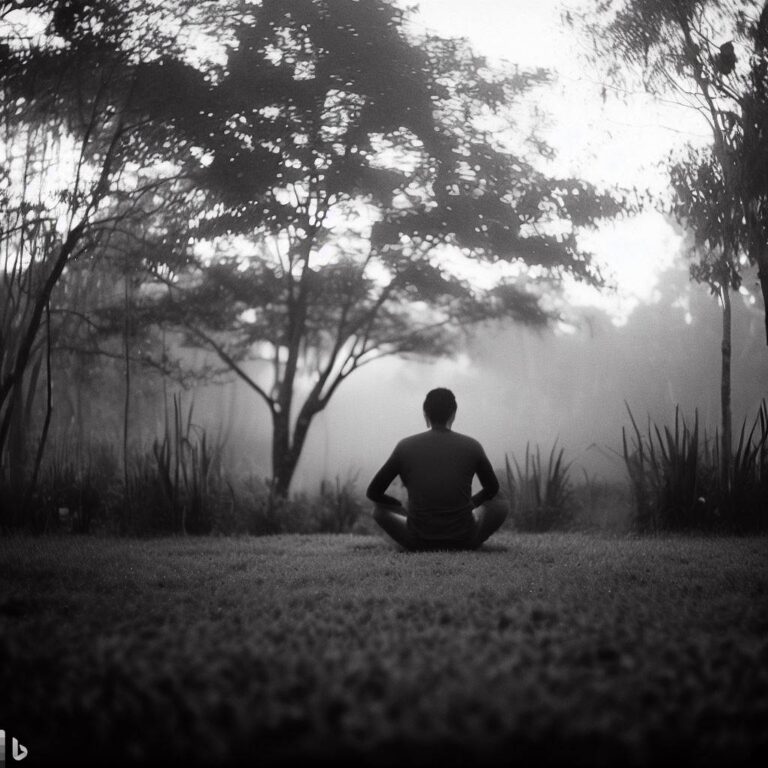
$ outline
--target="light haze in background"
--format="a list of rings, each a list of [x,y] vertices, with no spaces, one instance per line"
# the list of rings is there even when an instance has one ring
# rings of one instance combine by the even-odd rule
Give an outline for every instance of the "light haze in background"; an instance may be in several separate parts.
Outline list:
[[[558,438],[577,473],[615,480],[624,476],[618,453],[622,425],[628,424],[625,399],[642,421],[648,415],[670,423],[677,402],[689,417],[695,407],[713,432],[719,418],[719,309],[704,287],[688,284],[682,234],[657,212],[649,211],[615,222],[587,235],[581,243],[594,253],[612,288],[601,292],[569,282],[564,294],[570,314],[583,320],[540,333],[517,327],[489,329],[455,359],[432,362],[390,360],[374,363],[345,381],[327,409],[314,421],[293,488],[313,490],[321,478],[355,478],[361,490],[401,437],[424,429],[420,406],[428,389],[442,385],[454,390],[460,407],[454,429],[481,439],[495,467],[502,467],[506,453],[522,456],[526,443],[540,443],[545,455]],[[544,67],[556,75],[553,86],[534,92],[539,106],[549,116],[543,134],[558,154],[551,173],[576,176],[601,186],[663,190],[667,182],[662,162],[672,148],[686,141],[704,143],[709,139],[703,118],[682,106],[655,103],[646,93],[619,93],[582,59],[588,44],[560,22],[562,13],[585,5],[557,0],[422,0],[411,24],[446,36],[467,37],[479,54],[531,68]],[[229,431],[229,445],[244,469],[269,477],[269,416],[254,394],[238,383],[197,393],[212,420],[213,431]],[[747,301],[734,303],[734,423],[754,413],[768,378],[768,353],[761,338],[761,304],[749,306]],[[670,273],[681,296],[663,296]],[[677,335],[671,338],[661,317],[676,319]],[[692,301],[696,306],[696,323],[691,312]]]

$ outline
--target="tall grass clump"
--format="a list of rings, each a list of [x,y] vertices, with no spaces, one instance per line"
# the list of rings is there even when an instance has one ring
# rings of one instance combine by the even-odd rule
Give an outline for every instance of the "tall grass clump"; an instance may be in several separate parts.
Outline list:
[[[627,405],[633,432],[629,438],[627,429],[622,426],[622,450],[635,502],[634,527],[642,533],[665,529],[681,529],[701,527],[703,510],[700,490],[712,481],[703,463],[700,449],[698,411],[695,412],[693,428],[688,425],[677,406],[675,410],[674,430],[666,426],[662,430],[648,419],[647,436],[643,435],[633,414]]]
[[[307,518],[314,532],[329,533],[342,533],[352,530],[364,512],[364,504],[355,487],[355,478],[349,479],[343,483],[337,474],[334,482],[323,479],[320,484],[318,494],[312,498],[302,497],[301,502],[306,510],[303,516]]]
[[[116,452],[110,445],[105,443],[90,447],[83,451],[73,450],[64,443],[58,443],[45,465],[40,486],[43,492],[37,512],[46,516],[43,529],[56,528],[70,530],[74,533],[89,533],[93,524],[98,522],[100,511],[116,504],[119,494],[114,486],[119,474],[119,460]]]
[[[763,400],[748,432],[746,418],[742,424],[738,441],[729,465],[729,481],[726,488],[719,481],[713,490],[712,501],[718,514],[734,531],[755,531],[768,529],[768,404]],[[707,462],[714,467],[720,466],[720,441],[716,435],[707,454]]]
[[[126,518],[123,526],[130,532],[144,532],[207,533],[211,531],[215,511],[226,491],[221,472],[221,445],[209,445],[205,431],[192,422],[194,403],[184,413],[180,396],[174,395],[171,408],[166,404],[163,434],[153,440],[151,452],[138,458],[129,472],[126,493]]]
[[[233,474],[224,467],[224,447],[221,441],[210,441],[204,429],[193,422],[194,404],[185,407],[179,394],[166,401],[162,430],[149,446],[137,447],[124,458],[112,443],[95,443],[83,446],[65,438],[52,443],[31,494],[22,487],[14,489],[5,474],[0,474],[0,529],[23,526],[33,532],[104,533],[138,536],[177,534],[235,534],[266,535],[284,533],[347,533],[364,525],[363,514],[366,503],[355,487],[355,479],[322,480],[316,493],[298,492],[285,499],[275,495],[270,481],[251,474]],[[27,516],[10,514],[17,509],[29,509]]]
[[[768,410],[764,401],[752,426],[748,431],[746,418],[742,426],[738,443],[729,463],[728,478],[721,477],[718,433],[711,439],[699,427],[698,411],[694,412],[693,424],[689,425],[676,406],[673,426],[659,427],[649,419],[644,433],[627,405],[632,430],[622,427],[622,452],[632,491],[634,504],[633,527],[640,532],[706,530],[746,531],[764,529],[768,520]]]
[[[60,532],[89,533],[93,526],[103,523],[105,511],[113,508],[122,501],[122,492],[118,455],[109,443],[101,443],[85,446],[65,440],[57,440],[50,446],[34,486],[26,491],[23,503],[26,513],[20,524],[35,533]]]
[[[512,462],[505,454],[505,469],[506,491],[509,507],[509,516],[515,528],[524,531],[546,531],[569,526],[573,516],[573,490],[570,477],[570,463],[564,462],[564,448],[558,449],[556,440],[544,465],[542,461],[540,449],[537,444],[535,452],[531,450],[530,444],[526,444],[525,459],[522,465],[512,455]]]
[[[366,503],[356,488],[354,478],[343,481],[337,476],[335,481],[322,480],[317,491],[311,494],[303,490],[284,499],[273,494],[270,482],[251,475],[225,479],[228,503],[219,504],[213,521],[213,532],[219,534],[248,534],[260,536],[290,533],[308,534],[315,533],[346,533],[359,529]]]

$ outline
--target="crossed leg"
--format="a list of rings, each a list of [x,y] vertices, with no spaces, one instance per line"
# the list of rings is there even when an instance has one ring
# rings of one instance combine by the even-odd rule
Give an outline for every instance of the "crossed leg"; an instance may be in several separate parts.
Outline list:
[[[401,507],[378,504],[374,507],[373,518],[386,534],[400,546],[408,550],[412,550],[420,548],[418,542],[414,540],[407,527],[407,518]],[[473,516],[475,520],[475,530],[467,548],[476,549],[494,533],[500,528],[507,516],[507,510],[501,505],[497,505],[492,508],[482,506],[473,510]]]
[[[501,504],[497,504],[492,507],[481,506],[473,510],[473,515],[475,519],[475,532],[472,544],[472,548],[477,548],[502,526],[507,517],[507,510],[505,505]]]
[[[413,550],[417,548],[417,544],[414,540],[407,528],[407,519],[406,514],[402,511],[403,507],[379,504],[375,504],[373,515],[374,520],[386,534],[400,546],[408,550]]]

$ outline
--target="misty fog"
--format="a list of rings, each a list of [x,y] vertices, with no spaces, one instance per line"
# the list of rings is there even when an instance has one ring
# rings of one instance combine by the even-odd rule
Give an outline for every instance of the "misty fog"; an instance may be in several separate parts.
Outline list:
[[[455,391],[459,407],[454,429],[481,440],[494,466],[503,467],[505,454],[523,457],[527,443],[538,444],[547,455],[556,438],[573,464],[574,479],[583,477],[582,469],[595,479],[623,481],[626,472],[620,456],[622,426],[630,426],[625,400],[641,426],[650,418],[659,423],[673,423],[676,404],[689,422],[698,408],[700,423],[712,437],[719,424],[721,310],[706,288],[690,282],[682,254],[671,269],[659,275],[654,299],[633,309],[624,325],[617,325],[601,310],[581,308],[579,322],[568,329],[533,330],[514,325],[477,328],[453,358],[433,361],[388,359],[369,364],[342,385],[326,410],[315,419],[297,473],[293,490],[313,490],[322,479],[354,479],[362,490],[400,438],[425,429],[420,407],[427,390],[442,385]],[[190,396],[195,402],[195,419],[211,436],[222,435],[229,469],[270,476],[269,440],[271,427],[267,410],[249,387],[238,381],[223,385],[198,387]],[[765,351],[760,308],[736,297],[733,307],[733,407],[735,440],[745,417],[751,425],[768,381],[768,356]]]

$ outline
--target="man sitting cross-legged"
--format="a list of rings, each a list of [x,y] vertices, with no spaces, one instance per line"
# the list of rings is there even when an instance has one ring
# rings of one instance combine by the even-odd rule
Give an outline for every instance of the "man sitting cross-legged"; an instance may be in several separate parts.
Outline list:
[[[376,474],[367,489],[367,497],[375,503],[374,520],[396,543],[409,550],[476,549],[504,523],[507,511],[500,507],[491,509],[480,506],[495,496],[499,488],[498,480],[480,443],[474,439],[450,430],[458,408],[451,390],[440,388],[428,392],[423,407],[428,431],[405,438],[398,443],[390,457]],[[408,492],[407,513],[398,500],[386,494],[387,487],[399,475]],[[476,474],[483,489],[472,497],[472,482]]]

